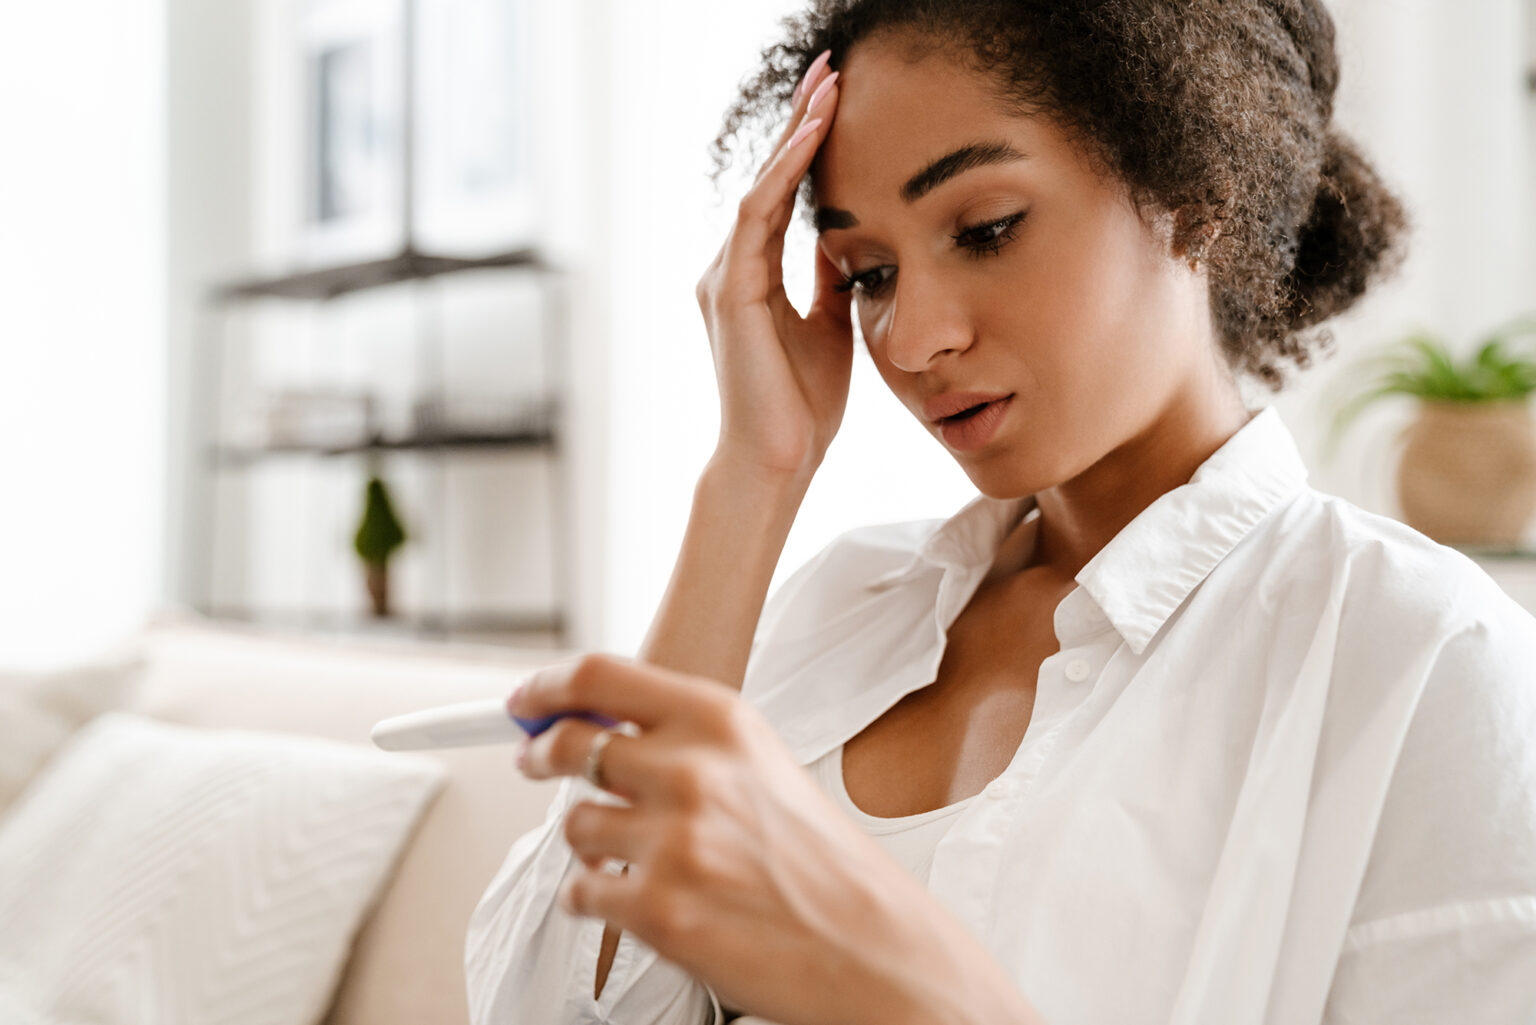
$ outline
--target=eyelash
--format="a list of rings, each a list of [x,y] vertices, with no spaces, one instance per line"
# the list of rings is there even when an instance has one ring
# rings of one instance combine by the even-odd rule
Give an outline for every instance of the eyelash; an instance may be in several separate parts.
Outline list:
[[[1018,227],[1025,217],[1025,212],[1018,212],[1001,219],[967,227],[951,237],[966,250],[968,256],[976,258],[997,254],[1003,247],[1014,239]],[[855,289],[867,295],[876,295],[890,282],[889,276],[872,286],[864,284],[864,280],[882,268],[877,267],[857,275],[846,276],[834,287],[837,292],[848,292]],[[996,235],[974,244],[965,244],[960,241],[970,233],[999,228]]]

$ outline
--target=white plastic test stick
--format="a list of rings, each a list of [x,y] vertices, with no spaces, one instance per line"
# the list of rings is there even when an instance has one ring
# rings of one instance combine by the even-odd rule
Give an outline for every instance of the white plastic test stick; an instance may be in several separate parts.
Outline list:
[[[391,751],[469,746],[516,742],[529,735],[507,710],[505,699],[492,698],[462,702],[395,716],[378,722],[371,730],[372,741],[380,748]]]

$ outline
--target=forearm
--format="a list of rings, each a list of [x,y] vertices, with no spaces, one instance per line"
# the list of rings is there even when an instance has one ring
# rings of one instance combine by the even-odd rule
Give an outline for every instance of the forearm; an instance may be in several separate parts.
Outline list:
[[[930,985],[931,980],[906,992],[890,1011],[868,1019],[881,1025],[1047,1025],[1046,1021],[1001,971],[980,970],[972,964],[959,976],[954,990],[938,991]]]
[[[778,560],[810,479],[752,472],[717,456],[708,463],[696,486],[690,517],[675,568],[655,618],[637,656],[640,661],[721,682],[738,691],[742,685],[754,634]],[[618,946],[621,931],[611,926],[605,929],[595,976],[595,992],[601,993]]]
[[[754,635],[781,552],[807,489],[810,479],[756,472],[717,456],[708,463],[696,486],[690,518],[672,576],[654,620],[637,656],[638,660],[680,672],[716,680],[738,691],[742,685]]]
[[[906,886],[879,879],[880,871],[874,867],[860,884],[844,888],[839,914],[827,920],[843,923],[804,972],[832,967],[852,1001],[839,1015],[843,1021],[873,1025],[1048,1025],[993,954],[962,922],[929,894],[902,893]]]

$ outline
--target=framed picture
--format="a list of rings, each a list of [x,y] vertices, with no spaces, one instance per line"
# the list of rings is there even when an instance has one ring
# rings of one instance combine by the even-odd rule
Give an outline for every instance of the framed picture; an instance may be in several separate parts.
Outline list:
[[[417,202],[414,229],[423,250],[463,255],[530,244],[534,225],[531,136],[534,122],[531,98],[534,16],[529,0],[417,0],[416,139]]]
[[[300,254],[306,263],[324,265],[383,257],[399,250],[404,238],[403,165],[404,0],[312,0],[303,11],[300,25],[304,146]]]

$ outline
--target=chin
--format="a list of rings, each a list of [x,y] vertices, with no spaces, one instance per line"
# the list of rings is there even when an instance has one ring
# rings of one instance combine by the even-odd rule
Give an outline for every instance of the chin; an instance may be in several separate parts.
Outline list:
[[[1021,448],[1017,445],[1001,445],[982,453],[950,453],[978,490],[989,498],[1005,500],[1026,497],[1051,489],[1071,479],[1078,472],[1057,452],[1058,458],[1045,466],[1037,458],[1040,447]]]
[[[957,460],[972,482],[982,494],[992,499],[1009,500],[1035,494],[1051,486],[1050,482],[1042,482],[1037,475],[1030,473],[1023,468],[1011,467],[999,460],[989,465],[979,465],[962,460]]]

